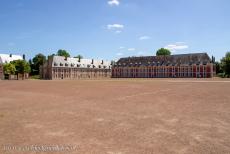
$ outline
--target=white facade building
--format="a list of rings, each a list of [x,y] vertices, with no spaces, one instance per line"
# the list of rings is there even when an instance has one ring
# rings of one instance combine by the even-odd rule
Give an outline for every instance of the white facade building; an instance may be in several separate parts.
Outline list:
[[[83,79],[92,78],[99,78],[110,77],[111,75],[111,63],[112,62],[103,60],[87,59],[72,58],[68,58],[61,56],[51,56],[53,57],[49,57],[47,62],[40,68],[40,74],[41,78],[46,79],[56,80],[59,79],[80,79],[85,78]]]

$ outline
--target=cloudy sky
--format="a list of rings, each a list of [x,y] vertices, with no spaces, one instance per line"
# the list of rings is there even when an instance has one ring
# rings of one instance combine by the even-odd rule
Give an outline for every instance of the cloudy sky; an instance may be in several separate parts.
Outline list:
[[[168,48],[175,54],[197,52],[207,52],[210,56],[213,55],[219,60],[226,52],[230,50],[230,0],[0,0],[0,53],[26,54],[28,58],[33,57],[36,53],[40,52],[46,55],[54,53],[59,49],[67,49],[73,56],[80,54],[87,58],[117,59],[121,57],[144,55],[155,55],[156,50],[162,47]]]

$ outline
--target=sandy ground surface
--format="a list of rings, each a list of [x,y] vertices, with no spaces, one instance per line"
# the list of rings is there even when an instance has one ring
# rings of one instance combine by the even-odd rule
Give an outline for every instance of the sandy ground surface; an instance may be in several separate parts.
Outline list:
[[[32,154],[39,153],[88,154],[158,154],[162,153],[169,154],[191,154],[195,153],[206,154],[213,154],[230,153],[230,80],[213,79],[112,79],[110,80],[51,81],[28,80],[26,81],[0,81],[0,154]]]

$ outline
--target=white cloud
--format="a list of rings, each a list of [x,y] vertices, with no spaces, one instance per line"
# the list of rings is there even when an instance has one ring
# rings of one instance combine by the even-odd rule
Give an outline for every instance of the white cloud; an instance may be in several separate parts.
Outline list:
[[[120,56],[124,55],[124,54],[120,52],[115,55]]]
[[[107,24],[107,29],[112,30],[113,30],[116,29],[114,30],[120,29],[124,29],[124,25],[120,24],[109,24],[108,26]]]
[[[119,6],[120,3],[119,0],[109,0],[108,3],[108,5],[113,6]]]
[[[133,48],[129,48],[128,51],[135,51],[137,49]]]
[[[124,28],[124,25],[120,24],[108,24],[107,27],[108,30],[112,31],[117,34],[120,34]]]
[[[164,48],[168,49],[173,52],[176,52],[178,50],[182,50],[187,49],[190,47],[184,43],[186,42],[177,42],[174,44],[170,44],[164,47]]]
[[[138,39],[141,40],[147,40],[152,38],[148,36],[147,36],[142,36]]]
[[[125,48],[125,47],[122,46],[118,48],[121,50]]]

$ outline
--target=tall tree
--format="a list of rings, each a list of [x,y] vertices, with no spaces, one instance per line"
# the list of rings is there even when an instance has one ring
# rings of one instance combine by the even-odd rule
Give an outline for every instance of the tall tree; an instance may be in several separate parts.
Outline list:
[[[223,73],[223,68],[222,70],[221,63],[217,61],[215,63],[216,70],[216,74]]]
[[[30,65],[32,70],[33,75],[38,75],[39,73],[39,67],[44,64],[46,60],[46,56],[40,53],[36,55],[35,56],[32,60],[33,61],[33,65]]]
[[[171,55],[171,54],[170,50],[164,48],[160,48],[162,49],[157,50],[156,55],[158,56]]]
[[[226,77],[230,77],[230,52],[227,52],[225,56],[225,58],[224,56],[221,60],[221,65],[226,76]]]
[[[70,57],[70,54],[65,50],[59,49],[57,53],[58,56]]]
[[[115,65],[116,62],[113,60],[111,61],[111,65]]]

